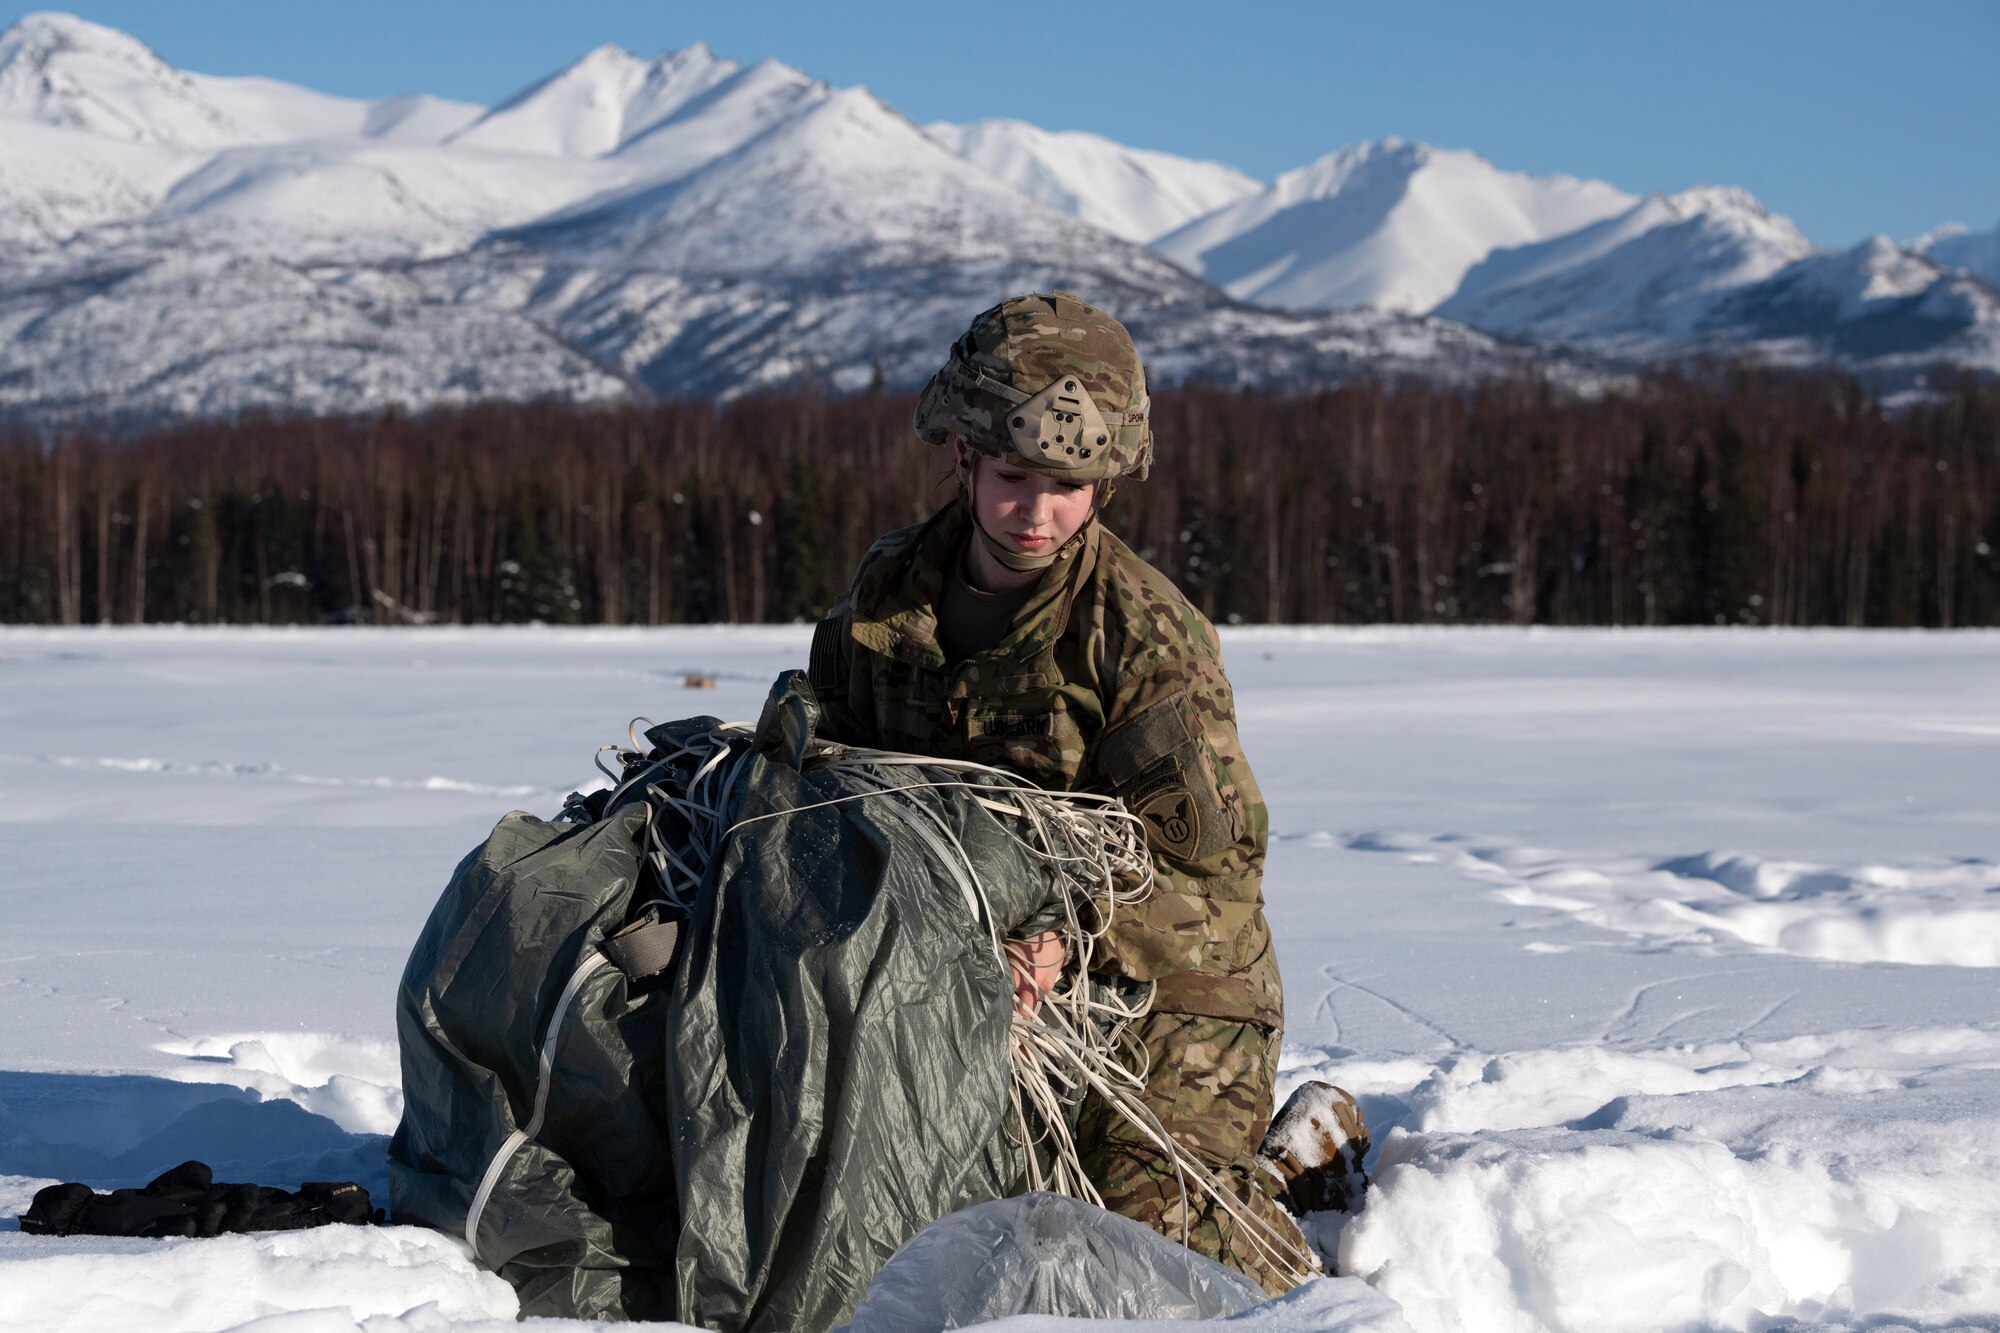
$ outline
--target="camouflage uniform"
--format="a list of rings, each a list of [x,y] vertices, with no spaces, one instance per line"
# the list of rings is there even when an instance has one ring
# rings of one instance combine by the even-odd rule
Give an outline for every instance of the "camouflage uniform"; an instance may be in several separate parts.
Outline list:
[[[1172,1135],[1210,1165],[1278,1235],[1297,1236],[1295,1224],[1273,1201],[1280,1187],[1251,1161],[1271,1119],[1283,996],[1260,894],[1268,815],[1235,731],[1233,701],[1214,630],[1169,581],[1093,518],[1059,555],[1001,643],[951,669],[937,643],[937,606],[974,527],[962,499],[928,521],[881,538],[865,557],[850,592],[815,632],[809,675],[825,707],[823,732],[831,740],[1000,765],[1050,789],[1114,793],[1144,819],[1154,851],[1157,885],[1147,902],[1116,913],[1098,964],[1107,972],[1158,984],[1152,1012],[1137,1032],[1151,1058],[1147,1103]],[[1291,1282],[1262,1263],[1228,1216],[1195,1193],[1184,1199],[1172,1171],[1120,1117],[1088,1105],[1080,1128],[1085,1167],[1113,1210],[1138,1219],[1244,1271],[1278,1294]]]

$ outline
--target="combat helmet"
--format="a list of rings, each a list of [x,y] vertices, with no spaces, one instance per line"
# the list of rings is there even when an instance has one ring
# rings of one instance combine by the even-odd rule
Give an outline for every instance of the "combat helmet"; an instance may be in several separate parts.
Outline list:
[[[1064,291],[1013,297],[978,315],[952,348],[947,363],[932,376],[922,392],[914,421],[917,435],[928,444],[943,444],[954,434],[971,449],[1023,469],[1079,481],[1146,477],[1151,461],[1150,403],[1141,361],[1128,332],[1117,319]]]

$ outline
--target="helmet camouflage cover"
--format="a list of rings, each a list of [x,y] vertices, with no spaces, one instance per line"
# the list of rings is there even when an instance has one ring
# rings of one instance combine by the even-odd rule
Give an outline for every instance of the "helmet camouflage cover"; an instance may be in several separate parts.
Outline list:
[[[1119,320],[1064,291],[1014,297],[978,315],[922,392],[913,424],[920,439],[940,445],[955,434],[970,448],[1023,469],[1081,481],[1146,476],[1152,454],[1148,397],[1143,368],[1130,336]]]

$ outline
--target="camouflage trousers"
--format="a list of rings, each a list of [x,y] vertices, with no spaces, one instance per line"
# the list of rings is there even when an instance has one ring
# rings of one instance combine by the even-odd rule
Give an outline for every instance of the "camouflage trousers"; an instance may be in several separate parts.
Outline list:
[[[1252,1160],[1272,1117],[1279,1035],[1259,1024],[1157,1012],[1140,1021],[1133,1032],[1151,1059],[1143,1099],[1171,1137],[1212,1168],[1217,1179],[1264,1228],[1306,1250],[1296,1223],[1277,1201],[1283,1186]],[[1270,1262],[1268,1245],[1212,1199],[1193,1187],[1184,1190],[1174,1166],[1129,1122],[1093,1097],[1084,1104],[1077,1131],[1082,1164],[1110,1211],[1129,1217],[1245,1274],[1275,1296],[1290,1290],[1295,1280]]]

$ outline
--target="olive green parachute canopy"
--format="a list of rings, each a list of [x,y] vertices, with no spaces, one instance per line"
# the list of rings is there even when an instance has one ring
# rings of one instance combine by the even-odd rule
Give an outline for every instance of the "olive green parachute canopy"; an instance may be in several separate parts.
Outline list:
[[[995,943],[1069,890],[1061,863],[1031,851],[989,803],[913,783],[911,770],[838,769],[811,739],[816,706],[797,671],[782,677],[754,741],[709,717],[659,725],[645,735],[652,752],[596,815],[583,802],[555,823],[514,812],[461,863],[412,952],[398,992],[404,1109],[388,1153],[395,1218],[464,1236],[477,1262],[516,1285],[523,1315],[679,1321],[724,1333],[817,1333],[845,1320],[889,1255],[940,1215],[1022,1189],[1023,1152],[1009,1125],[1013,990]],[[662,844],[686,855],[692,834],[649,806],[649,789],[706,790],[729,827],[682,917],[646,864]],[[938,852],[955,849],[991,880],[974,896]],[[720,743],[696,779],[693,757]]]
[[[922,392],[914,423],[919,438],[940,445],[956,434],[969,448],[1023,469],[1079,481],[1146,477],[1151,459],[1150,405],[1143,367],[1127,330],[1117,319],[1064,291],[1014,297],[978,315]]]

